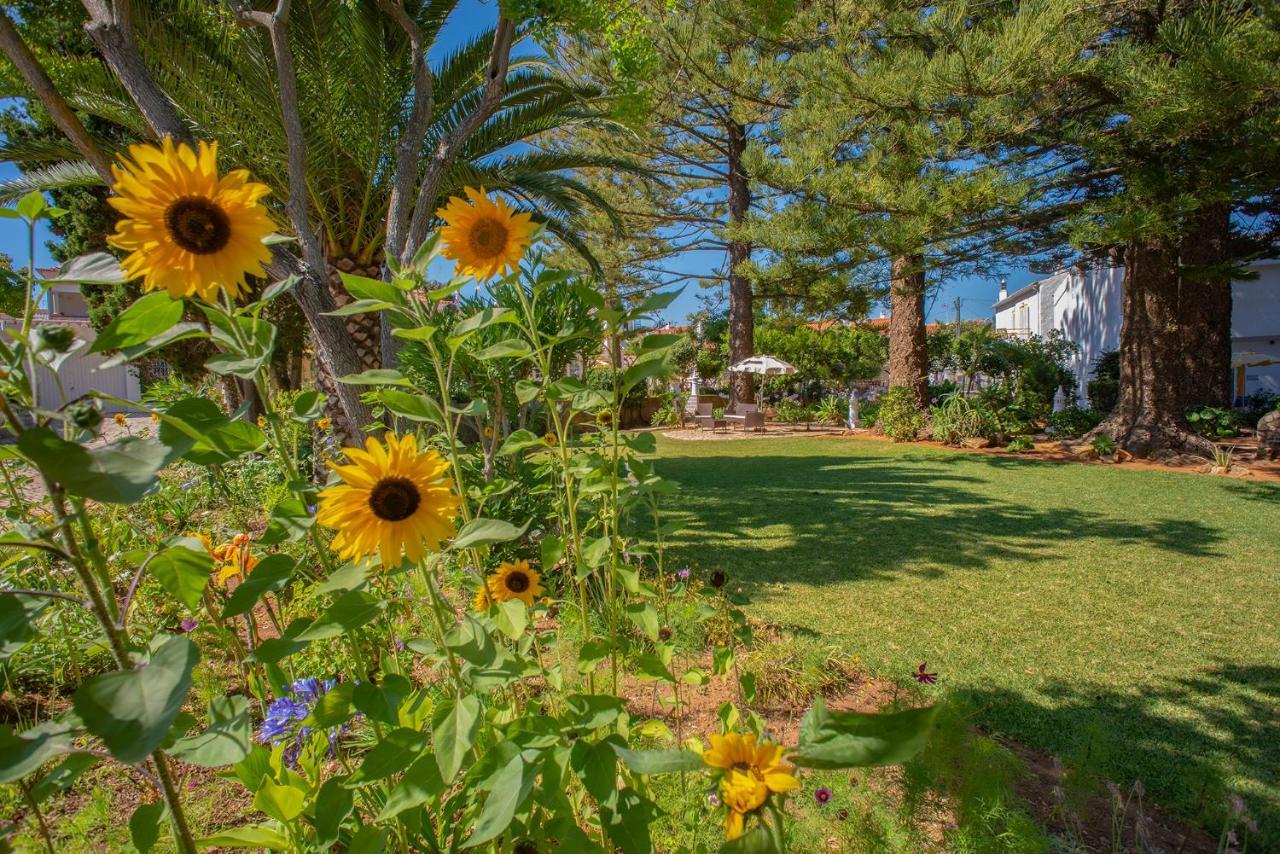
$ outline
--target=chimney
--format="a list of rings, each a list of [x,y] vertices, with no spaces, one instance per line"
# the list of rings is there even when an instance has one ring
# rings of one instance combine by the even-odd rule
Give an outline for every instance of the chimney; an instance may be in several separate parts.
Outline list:
[[[998,300],[1002,301],[1008,297],[1007,284],[1006,276],[1001,275],[999,285],[999,293]]]

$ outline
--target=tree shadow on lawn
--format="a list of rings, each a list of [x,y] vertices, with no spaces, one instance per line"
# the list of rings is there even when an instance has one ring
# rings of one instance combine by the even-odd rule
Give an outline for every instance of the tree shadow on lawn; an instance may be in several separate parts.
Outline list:
[[[1141,685],[1126,693],[1058,681],[1041,688],[1039,697],[1005,689],[967,689],[962,692],[978,707],[977,723],[996,735],[1008,734],[1021,744],[1061,757],[1068,769],[1081,770],[1087,776],[1116,782],[1126,790],[1140,780],[1151,799],[1217,836],[1228,816],[1228,795],[1234,792],[1243,797],[1262,834],[1252,839],[1248,850],[1280,851],[1280,667],[1222,664],[1158,685]]]
[[[1063,545],[1086,539],[1104,539],[1110,544],[1148,547],[1186,557],[1219,557],[1226,534],[1200,521],[1175,518],[1132,520],[1101,513],[1070,507],[1035,508],[986,494],[979,487],[998,488],[991,480],[952,471],[950,461],[929,457],[908,465],[881,457],[746,456],[738,458],[671,457],[660,461],[660,473],[682,485],[681,503],[668,512],[685,524],[672,543],[678,553],[714,551],[716,563],[733,571],[735,578],[749,584],[775,581],[783,571],[790,582],[815,583],[883,578],[909,571],[923,577],[939,577],[947,568],[980,569],[1002,561],[1045,562],[1065,556]],[[923,563],[930,568],[904,570],[904,566]]]

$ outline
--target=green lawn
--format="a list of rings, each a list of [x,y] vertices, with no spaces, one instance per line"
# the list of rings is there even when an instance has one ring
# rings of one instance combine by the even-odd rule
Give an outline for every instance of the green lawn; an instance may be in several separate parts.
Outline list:
[[[857,440],[816,438],[685,442],[659,440],[660,472],[684,487],[673,507],[686,526],[676,545],[679,557],[726,569],[749,596],[756,617],[819,633],[878,673],[906,677],[922,660],[939,673],[939,686],[963,689],[975,698],[982,727],[1078,763],[1083,760],[1118,783],[1141,780],[1152,797],[1186,816],[1220,808],[1226,791],[1242,792],[1271,844],[1280,840],[1280,486],[1229,479],[1111,467],[1048,463]]]

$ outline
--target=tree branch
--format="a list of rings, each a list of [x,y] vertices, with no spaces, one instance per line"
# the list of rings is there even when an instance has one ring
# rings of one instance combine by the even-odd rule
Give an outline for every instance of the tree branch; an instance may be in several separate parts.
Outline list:
[[[424,239],[435,208],[435,200],[444,174],[453,162],[457,149],[497,108],[504,93],[511,49],[514,39],[515,27],[512,21],[504,17],[499,20],[495,34],[482,99],[473,111],[439,142],[421,183],[415,204],[408,233],[400,256],[407,263]]]
[[[7,13],[0,9],[0,46],[18,70],[62,131],[94,168],[109,186],[112,182],[111,162],[89,134],[70,105],[56,88],[37,58],[23,40]]]
[[[412,211],[412,202],[418,171],[418,153],[430,123],[434,109],[433,75],[427,60],[421,29],[405,10],[402,0],[379,0],[381,7],[405,31],[411,46],[411,58],[414,80],[413,98],[409,119],[397,143],[395,168],[390,196],[386,239],[387,255],[398,258],[404,253],[406,233]]]

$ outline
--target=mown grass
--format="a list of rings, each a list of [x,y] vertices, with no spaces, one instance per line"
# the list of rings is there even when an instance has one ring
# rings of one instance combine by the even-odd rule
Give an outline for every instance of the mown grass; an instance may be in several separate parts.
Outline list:
[[[726,570],[751,601],[749,612],[859,655],[872,672],[906,678],[925,660],[942,685],[970,694],[983,728],[1053,754],[1126,786],[1139,779],[1157,802],[1214,830],[1229,791],[1241,793],[1263,829],[1263,845],[1280,843],[1280,487],[1273,484],[1129,468],[1059,464],[848,439],[798,438],[724,442],[659,441],[659,471],[684,487],[671,508],[686,526],[673,543],[677,557]]]

